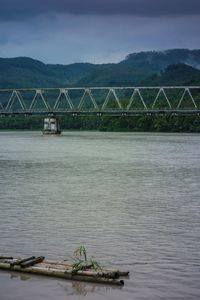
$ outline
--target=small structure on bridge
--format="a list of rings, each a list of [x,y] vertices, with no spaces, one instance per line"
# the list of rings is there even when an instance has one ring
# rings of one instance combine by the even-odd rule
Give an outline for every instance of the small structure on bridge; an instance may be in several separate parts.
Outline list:
[[[48,117],[44,118],[44,125],[43,134],[61,134],[60,126],[57,118],[50,116],[52,117]]]

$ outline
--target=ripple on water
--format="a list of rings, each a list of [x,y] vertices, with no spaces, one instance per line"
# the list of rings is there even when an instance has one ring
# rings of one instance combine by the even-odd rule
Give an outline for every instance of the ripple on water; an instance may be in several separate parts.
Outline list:
[[[200,154],[200,135],[176,134],[144,134],[124,133],[68,132],[57,138],[45,137],[37,132],[0,133],[0,253],[23,255],[37,254],[60,259],[72,253],[75,248],[81,244],[86,245],[89,252],[102,262],[131,270],[131,275],[123,288],[117,288],[83,283],[69,282],[30,276],[0,272],[0,280],[1,300],[14,299],[19,300],[31,299],[76,299],[84,297],[95,300],[102,299],[196,299],[200,297],[200,209],[199,198]]]

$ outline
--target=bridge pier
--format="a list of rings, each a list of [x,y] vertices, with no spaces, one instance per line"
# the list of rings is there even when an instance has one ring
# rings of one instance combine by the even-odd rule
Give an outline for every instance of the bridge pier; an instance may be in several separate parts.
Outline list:
[[[54,116],[47,116],[49,117],[45,117],[44,120],[43,134],[50,134],[52,135],[57,134],[61,134],[60,126],[59,123],[58,119]]]

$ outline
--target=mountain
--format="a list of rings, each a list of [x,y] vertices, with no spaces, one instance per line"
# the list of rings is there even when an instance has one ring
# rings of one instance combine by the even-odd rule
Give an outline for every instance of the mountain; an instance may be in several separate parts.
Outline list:
[[[15,58],[0,58],[0,88],[18,88],[23,87],[27,88],[34,87],[56,87],[69,85],[74,84],[81,78],[85,76],[92,71],[95,67],[94,65],[87,63],[78,63],[67,65],[59,65],[45,64],[37,60],[25,57],[19,57]]]
[[[126,86],[131,85],[136,85],[147,84],[150,78],[151,85],[155,85],[153,81],[153,76],[159,76],[169,65],[185,64],[185,66],[191,66],[195,69],[200,69],[200,50],[174,49],[173,50],[159,51],[154,51],[142,52],[130,54],[124,60],[117,64],[111,64],[96,66],[98,67],[79,81],[78,84],[83,85],[94,85],[98,86],[103,85],[113,86],[122,85]],[[180,76],[179,84],[183,84],[185,81],[190,81],[191,77],[191,73],[190,71],[187,76],[186,68],[189,72],[189,68],[185,67],[184,71],[185,77],[183,78],[181,73],[179,74],[176,66],[175,68],[170,70],[172,76],[173,70],[176,71],[176,76]],[[163,81],[166,78],[162,77]],[[173,85],[172,81],[169,83]],[[164,81],[163,84],[167,84]]]
[[[122,64],[126,64],[135,68],[141,68],[156,73],[164,69],[169,65],[173,64],[184,63],[190,65],[195,68],[200,69],[200,50],[177,49],[170,49],[172,50],[158,51],[154,51],[142,52],[130,54],[126,57],[127,58],[120,63]]]
[[[42,87],[92,86],[110,86],[158,85],[191,84],[195,85],[200,83],[200,50],[176,49],[162,51],[149,51],[129,54],[124,60],[118,63],[102,64],[97,65],[88,63],[76,63],[68,65],[49,64],[45,64],[37,60],[25,57],[9,58],[0,58],[0,88],[19,88]]]
[[[124,65],[119,63],[120,64],[111,64],[101,65],[97,66],[94,70],[84,77],[78,81],[78,85],[87,86],[120,86],[124,85],[125,86],[136,85],[140,83],[140,81],[147,77],[147,75],[153,74],[151,72],[147,73],[145,73],[139,68],[132,68],[134,67],[128,65]]]
[[[200,85],[200,70],[197,69],[191,66],[187,65],[183,63],[179,63],[177,64],[169,65],[169,66],[158,74],[155,74],[142,81],[141,84],[143,85],[152,86],[150,85],[156,86],[169,85],[173,86],[178,85],[189,85],[187,86],[196,85]]]

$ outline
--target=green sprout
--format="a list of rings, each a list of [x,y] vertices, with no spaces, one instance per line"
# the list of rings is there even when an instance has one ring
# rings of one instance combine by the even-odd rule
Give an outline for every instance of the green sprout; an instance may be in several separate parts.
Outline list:
[[[80,259],[84,258],[85,263],[87,264],[87,254],[86,250],[84,246],[81,246],[74,251],[74,255],[75,257]]]
[[[88,259],[87,254],[87,252],[84,246],[81,246],[74,251],[72,259],[74,262],[72,265],[72,274],[77,274],[77,272],[82,270],[91,269],[97,271],[102,271],[103,269],[97,261],[95,261],[93,257],[92,257]]]

